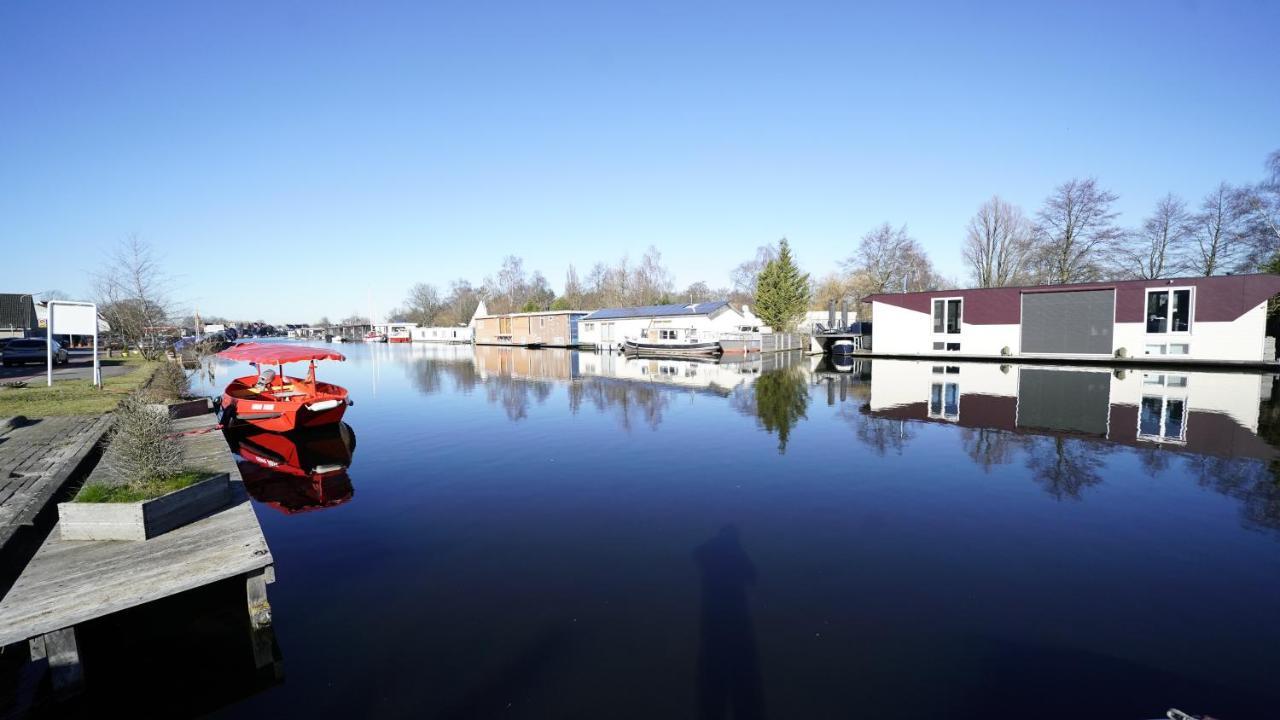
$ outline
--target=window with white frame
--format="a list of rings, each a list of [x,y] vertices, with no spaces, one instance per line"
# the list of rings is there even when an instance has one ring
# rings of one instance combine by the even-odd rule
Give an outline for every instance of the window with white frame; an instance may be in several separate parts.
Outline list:
[[[928,417],[943,419],[951,421],[957,421],[959,417],[959,394],[958,383],[949,382],[947,383],[931,383]]]
[[[959,334],[961,330],[962,308],[963,302],[961,298],[941,298],[932,300],[933,334]]]
[[[1159,288],[1157,289],[1148,289],[1146,295],[1146,333],[1153,334],[1188,333],[1191,328],[1193,288]]]

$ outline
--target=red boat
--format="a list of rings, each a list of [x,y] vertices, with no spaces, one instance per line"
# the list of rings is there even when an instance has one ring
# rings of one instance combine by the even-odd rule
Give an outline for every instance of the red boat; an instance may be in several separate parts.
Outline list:
[[[291,344],[241,343],[217,354],[221,358],[250,362],[259,372],[232,380],[225,389],[221,401],[222,422],[224,426],[246,423],[267,431],[280,432],[330,425],[340,421],[351,402],[346,389],[334,384],[319,382],[315,379],[316,360],[346,360],[342,354],[327,349]],[[283,364],[309,361],[309,369],[306,378],[287,376],[283,373]]]

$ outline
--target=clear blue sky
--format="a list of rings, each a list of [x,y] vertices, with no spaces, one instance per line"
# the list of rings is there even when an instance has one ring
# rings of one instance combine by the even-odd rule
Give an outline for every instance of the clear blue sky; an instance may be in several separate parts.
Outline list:
[[[565,269],[659,247],[681,286],[701,278],[716,286],[758,245],[788,236],[806,270],[822,275],[851,253],[861,235],[879,222],[907,223],[945,275],[964,276],[958,249],[967,218],[994,192],[1033,212],[1056,183],[1088,174],[1119,195],[1123,221],[1134,225],[1156,198],[1169,190],[1196,199],[1219,181],[1257,181],[1265,154],[1280,147],[1280,2],[873,3],[573,3],[5,2],[0,12],[0,290],[89,292],[88,276],[106,247],[133,233],[160,247],[178,279],[174,296],[211,314],[302,321],[366,310],[370,293],[378,312],[399,301],[413,281],[480,280],[513,252],[560,287]]]

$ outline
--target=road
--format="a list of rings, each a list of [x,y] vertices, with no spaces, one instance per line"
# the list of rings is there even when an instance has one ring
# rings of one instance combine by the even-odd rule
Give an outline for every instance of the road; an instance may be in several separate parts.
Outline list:
[[[69,353],[69,360],[66,365],[54,365],[54,379],[87,379],[91,377],[92,350],[76,350]],[[0,366],[0,382],[25,381],[29,383],[36,381],[44,381],[46,370],[45,363],[6,367]],[[101,369],[103,378],[125,374],[131,369],[127,366],[102,364]],[[100,353],[100,358],[106,360],[106,353]]]

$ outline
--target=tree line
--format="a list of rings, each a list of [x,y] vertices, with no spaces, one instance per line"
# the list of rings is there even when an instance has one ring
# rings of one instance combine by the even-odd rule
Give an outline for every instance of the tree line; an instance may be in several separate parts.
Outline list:
[[[854,251],[839,263],[839,270],[814,279],[800,272],[786,239],[758,247],[753,256],[731,269],[729,286],[713,287],[703,280],[678,289],[657,248],[650,247],[637,262],[625,256],[613,263],[597,262],[583,275],[572,264],[566,269],[562,293],[557,295],[540,271],[527,272],[522,257],[507,256],[498,270],[477,286],[457,279],[443,295],[434,285],[417,283],[390,319],[434,326],[467,323],[482,297],[492,313],[704,302],[725,299],[740,307],[746,304],[775,329],[791,329],[807,309],[823,310],[830,301],[856,303],[874,293],[1160,278],[1280,270],[1280,150],[1265,160],[1265,178],[1236,186],[1222,181],[1193,204],[1171,193],[1160,198],[1143,221],[1129,228],[1118,223],[1117,196],[1092,177],[1071,179],[1055,187],[1032,216],[997,195],[984,202],[968,222],[961,240],[966,280],[945,277],[936,270],[925,249],[904,224],[881,223],[863,235]]]

